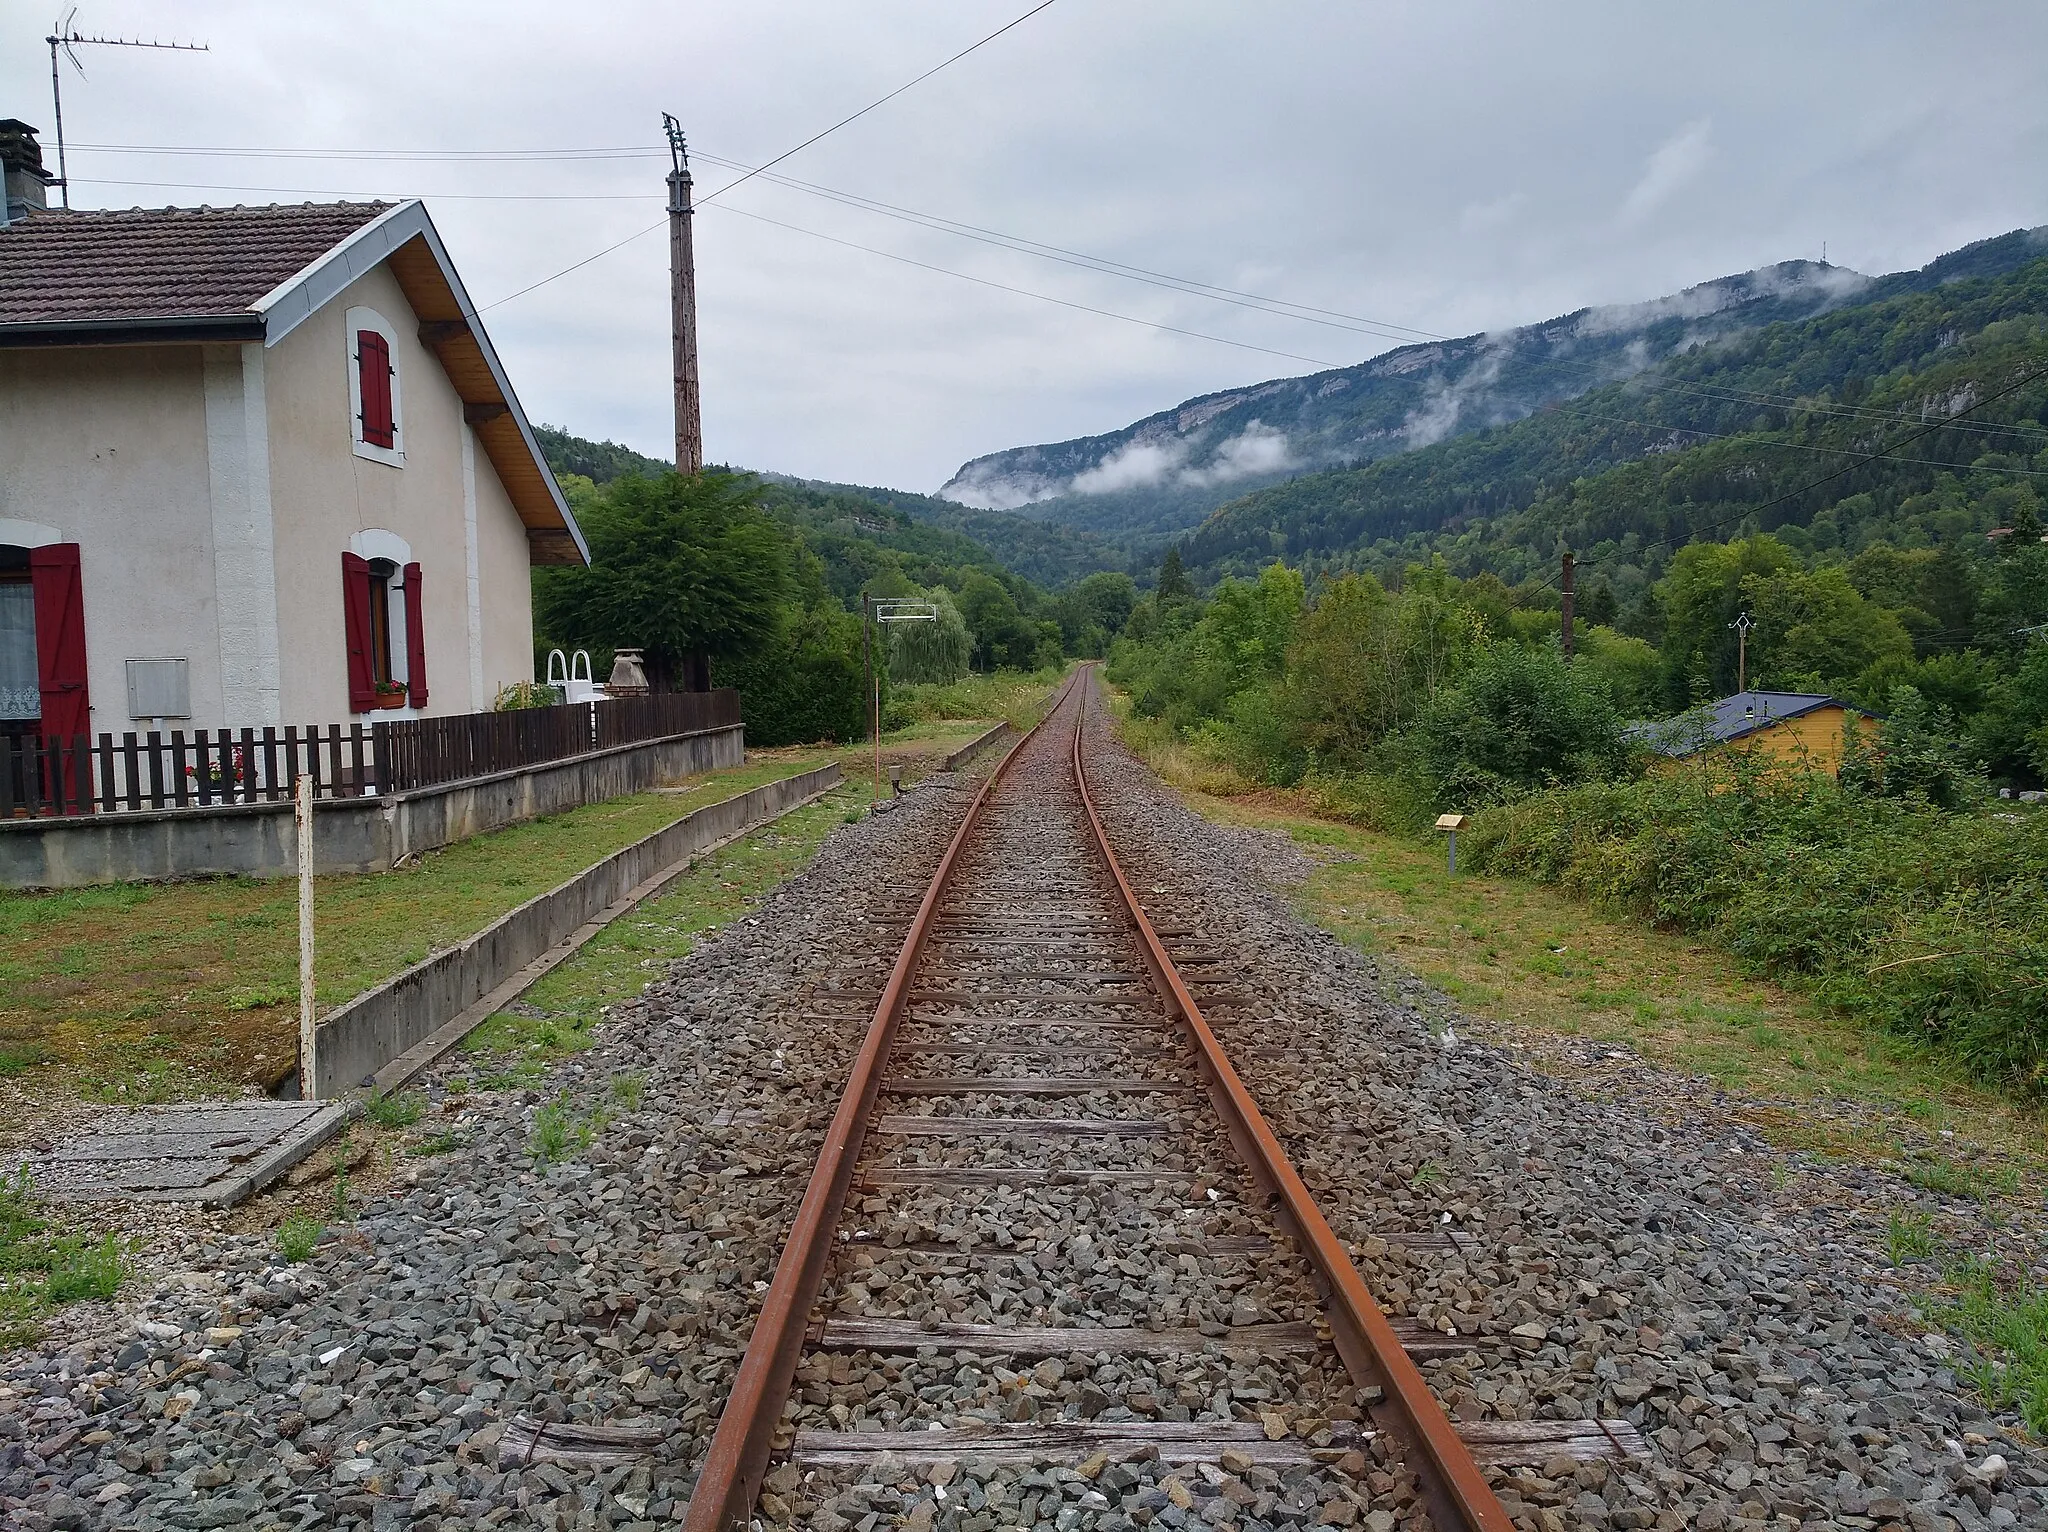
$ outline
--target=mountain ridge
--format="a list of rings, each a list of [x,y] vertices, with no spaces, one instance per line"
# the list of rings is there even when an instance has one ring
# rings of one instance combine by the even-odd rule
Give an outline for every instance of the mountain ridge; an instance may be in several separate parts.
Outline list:
[[[1136,561],[1234,499],[1302,475],[1361,466],[1477,430],[1506,425],[1603,386],[1627,380],[1689,350],[1780,323],[1951,281],[2012,270],[2048,241],[2048,227],[1976,241],[1914,270],[1875,277],[1814,261],[1785,261],[1717,278],[1654,299],[1586,307],[1533,325],[1396,347],[1355,365],[1199,395],[1114,431],[983,455],[965,463],[937,493],[942,500],[1097,534],[1119,544],[1126,563]]]

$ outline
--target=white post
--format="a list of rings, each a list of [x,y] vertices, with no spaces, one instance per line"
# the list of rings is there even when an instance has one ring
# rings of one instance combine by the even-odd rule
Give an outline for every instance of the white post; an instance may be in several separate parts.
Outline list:
[[[301,1100],[317,1100],[318,1092],[315,1076],[315,1000],[313,898],[313,821],[314,783],[311,774],[300,774],[296,781],[295,810],[297,837],[300,997],[299,1020],[299,1079]]]

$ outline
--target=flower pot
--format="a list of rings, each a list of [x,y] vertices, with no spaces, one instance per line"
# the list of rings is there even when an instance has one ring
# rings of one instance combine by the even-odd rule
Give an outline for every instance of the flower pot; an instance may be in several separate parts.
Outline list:
[[[405,693],[380,693],[376,693],[371,707],[375,710],[389,710],[402,709],[406,704],[407,699]]]

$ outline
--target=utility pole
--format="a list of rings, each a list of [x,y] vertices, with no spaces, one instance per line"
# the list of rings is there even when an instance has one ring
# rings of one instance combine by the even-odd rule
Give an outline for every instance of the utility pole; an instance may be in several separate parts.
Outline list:
[[[1562,553],[1561,578],[1560,588],[1562,599],[1561,628],[1562,650],[1565,663],[1570,664],[1574,653],[1574,629],[1575,595],[1574,578],[1575,562],[1573,553],[1568,549]]]
[[[1755,625],[1749,614],[1745,610],[1728,626],[1738,632],[1738,693],[1746,692],[1746,642],[1747,634]]]
[[[45,40],[50,49],[52,84],[59,166],[55,184],[60,188],[63,208],[70,209],[68,170],[61,98],[59,63],[60,52],[84,78],[83,68],[75,50],[77,46],[103,46],[173,51],[210,51],[209,45],[125,38],[81,35],[73,25],[77,10],[74,5]]]
[[[669,202],[676,469],[683,475],[700,473],[704,461],[698,363],[691,193],[693,182],[687,166],[687,147],[680,124],[674,116],[664,113],[663,120],[672,156],[672,169],[668,176]]]

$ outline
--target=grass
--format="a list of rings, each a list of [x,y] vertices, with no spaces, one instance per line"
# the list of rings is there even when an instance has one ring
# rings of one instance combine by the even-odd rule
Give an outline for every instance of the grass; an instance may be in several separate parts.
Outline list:
[[[1887,1231],[1887,1251],[1892,1264],[1896,1267],[1909,1260],[1926,1259],[1933,1255],[1936,1248],[1930,1215],[1910,1210],[1895,1210],[1889,1215]]]
[[[43,1319],[60,1306],[83,1300],[113,1298],[125,1282],[131,1271],[128,1249],[117,1236],[110,1234],[98,1239],[51,1229],[25,1166],[14,1177],[0,1179],[0,1346],[13,1347],[30,1343],[40,1337]]]
[[[294,1063],[297,983],[296,891],[291,880],[217,879],[169,884],[113,886],[37,894],[0,891],[0,1077],[38,1070],[62,1079],[88,1099],[127,1102],[168,1100],[276,1081]],[[684,791],[635,794],[514,826],[446,848],[390,873],[323,877],[317,881],[317,991],[322,1006],[334,1005],[479,929],[506,911],[699,806],[831,758],[814,752],[784,752],[693,779]]]
[[[281,1255],[291,1264],[300,1264],[312,1257],[326,1226],[315,1220],[300,1213],[285,1221],[276,1231],[276,1244]]]
[[[1005,720],[1021,730],[1038,721],[1050,694],[1066,673],[1064,668],[1049,668],[1035,672],[1003,671],[992,674],[973,673],[951,684],[901,684],[892,686],[884,723],[891,732],[944,723],[972,722],[981,726],[966,734],[969,739],[995,721]]]
[[[468,1083],[481,1090],[522,1088],[540,1079],[546,1061],[587,1049],[608,1010],[635,997],[672,962],[689,954],[700,935],[741,918],[761,896],[805,865],[829,831],[859,812],[851,806],[865,795],[865,785],[854,782],[707,857],[660,895],[609,925],[573,956],[543,978],[511,1009],[492,1016],[463,1042],[464,1050],[475,1058],[477,1072]]]
[[[418,1121],[424,1109],[424,1098],[415,1091],[394,1095],[380,1093],[372,1097],[366,1105],[365,1114],[371,1122],[380,1127],[397,1129],[408,1127]]]
[[[2048,1435],[2048,1287],[2024,1274],[1972,1255],[1951,1262],[1946,1275],[1955,1297],[1936,1304],[1931,1315],[1944,1327],[1970,1341],[1979,1354],[1958,1368],[1958,1375],[1974,1386],[1992,1409],[2017,1409],[2033,1434]]]

